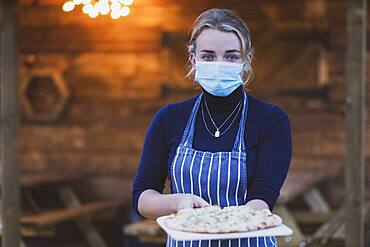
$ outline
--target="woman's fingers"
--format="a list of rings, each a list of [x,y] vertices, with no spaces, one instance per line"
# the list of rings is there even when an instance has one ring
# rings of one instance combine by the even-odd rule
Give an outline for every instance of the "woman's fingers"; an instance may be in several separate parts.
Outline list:
[[[182,209],[189,208],[193,208],[193,200],[191,196],[179,193],[177,194],[173,194],[174,201],[176,209],[176,211],[178,211]]]
[[[198,196],[190,194],[177,194],[176,198],[176,205],[177,211],[181,209],[190,208],[199,208],[209,206],[209,203],[202,198]]]
[[[204,207],[209,206],[209,203],[202,198],[198,196],[195,196],[194,194],[194,202],[196,205],[196,207]]]

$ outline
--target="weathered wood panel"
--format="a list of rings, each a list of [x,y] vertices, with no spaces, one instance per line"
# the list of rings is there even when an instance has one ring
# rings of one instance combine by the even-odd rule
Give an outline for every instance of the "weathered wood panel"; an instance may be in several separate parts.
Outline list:
[[[18,30],[17,31],[18,15],[18,1],[9,0],[0,2],[0,11],[1,33],[0,39],[1,45],[0,68],[1,72],[0,85],[0,174],[1,198],[0,203],[1,228],[1,246],[20,246],[21,241],[19,216],[20,214],[20,190],[18,182],[19,176],[19,148],[18,150],[19,135],[18,131],[20,126],[19,122],[18,93],[19,87],[18,64],[19,48],[17,40]]]
[[[256,74],[251,93],[282,106],[289,113],[292,122],[294,143],[294,167],[322,167],[329,158],[331,166],[343,161],[344,149],[344,58],[343,28],[345,24],[345,0],[315,1],[286,0],[277,2],[272,0],[229,1],[219,0],[214,1],[182,0],[178,1],[162,0],[136,0],[128,17],[113,21],[108,17],[89,18],[78,10],[68,13],[61,11],[62,0],[38,0],[36,5],[32,0],[23,0],[20,20],[22,59],[21,73],[28,73],[34,69],[47,67],[59,71],[67,82],[71,95],[64,113],[55,123],[32,122],[24,120],[21,132],[22,170],[57,170],[80,171],[92,174],[120,175],[130,177],[135,174],[146,130],[155,111],[168,102],[183,99],[197,93],[191,80],[185,79],[187,54],[186,45],[188,34],[195,18],[202,11],[211,7],[235,8],[246,21],[251,30],[255,53],[254,66]],[[317,65],[320,50],[323,46],[328,51],[329,77],[329,101],[318,86]]]

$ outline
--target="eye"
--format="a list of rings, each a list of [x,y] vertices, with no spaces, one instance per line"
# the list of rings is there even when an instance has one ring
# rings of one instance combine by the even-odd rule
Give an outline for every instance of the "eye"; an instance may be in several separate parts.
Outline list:
[[[214,58],[214,56],[209,54],[205,54],[207,55],[203,55],[201,58],[205,61],[212,61]]]
[[[227,61],[234,61],[239,59],[239,56],[235,55],[227,55],[226,58]]]

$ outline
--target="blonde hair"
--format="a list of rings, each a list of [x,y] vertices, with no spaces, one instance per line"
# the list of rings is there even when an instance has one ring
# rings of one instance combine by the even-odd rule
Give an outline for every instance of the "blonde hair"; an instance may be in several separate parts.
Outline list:
[[[251,42],[249,29],[246,24],[233,10],[225,9],[221,9],[213,8],[201,13],[195,21],[193,27],[188,45],[188,51],[189,55],[188,66],[190,61],[192,53],[195,57],[196,44],[196,40],[202,31],[206,29],[213,29],[226,32],[235,32],[239,39],[241,43],[242,49],[242,57],[245,63],[244,72],[247,72],[247,76],[244,75],[244,86],[246,87],[251,84],[254,77],[254,72],[251,63],[247,58],[247,54],[253,54],[254,52]],[[189,65],[190,69],[186,77],[188,77],[194,73],[195,69],[193,65]]]

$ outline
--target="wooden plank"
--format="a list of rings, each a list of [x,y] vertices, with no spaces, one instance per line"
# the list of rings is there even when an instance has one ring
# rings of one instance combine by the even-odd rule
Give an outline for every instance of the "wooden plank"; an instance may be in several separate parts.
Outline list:
[[[318,229],[316,231],[308,240],[309,243],[313,244],[318,243],[322,245],[326,244],[329,240],[341,226],[345,218],[346,212],[346,211],[345,207],[342,207],[331,219],[324,224]],[[354,246],[356,245],[352,245],[350,246]]]
[[[333,217],[324,224],[319,227],[315,232],[308,240],[308,241],[313,247],[317,244],[321,245],[325,245],[330,239],[342,239],[340,240],[346,239],[346,235],[348,234],[348,231],[345,231],[345,227],[346,209],[345,204],[341,209],[334,213]],[[370,204],[369,202],[366,206],[366,211],[367,213],[370,209]],[[370,215],[366,214],[365,213],[364,218],[366,218]]]
[[[288,175],[282,187],[278,200],[278,204],[282,205],[287,203],[291,201],[301,194],[302,196],[304,192],[308,190],[313,186],[317,184],[325,178],[325,173],[316,174],[317,172],[306,170],[293,170],[288,173]]]
[[[347,247],[353,246],[362,247],[364,246],[365,231],[364,212],[365,184],[365,150],[366,145],[365,141],[366,107],[366,64],[367,6],[367,0],[348,0],[347,19],[347,64],[346,68],[347,80],[347,112],[346,116],[347,122],[347,134],[348,138],[347,143],[346,183],[346,226],[347,236],[345,241]]]
[[[35,215],[28,215],[22,216],[21,220],[22,224],[26,225],[30,225],[42,227],[46,227],[54,225],[75,219],[82,216],[99,212],[103,210],[110,209],[118,206],[122,203],[118,202],[107,202],[94,202],[86,204],[76,207],[64,209],[60,209]]]
[[[182,5],[186,5],[193,6],[197,4],[220,4],[225,3],[224,0],[200,0],[202,1],[196,0],[177,0],[176,3],[178,3]],[[175,1],[167,0],[136,0],[133,6],[141,5],[145,5],[144,6],[149,4],[154,5],[167,5],[172,3]],[[51,5],[60,4],[60,0],[38,0],[38,4],[41,5]],[[276,2],[273,0],[249,0],[248,3],[249,4],[267,3]],[[295,0],[281,0],[278,2],[285,3],[293,4],[298,2]],[[21,3],[25,5],[30,5],[34,3],[32,0],[21,0]],[[227,3],[233,4],[237,4],[240,3],[240,0],[228,0]],[[335,0],[337,2],[340,2],[345,0]],[[331,0],[329,1],[335,1]]]
[[[145,242],[149,242],[166,243],[167,238],[166,234],[154,220],[144,220],[136,222],[127,225],[123,227],[123,233],[129,236],[134,236],[138,237],[141,241]]]
[[[56,228],[54,227],[45,228],[41,229],[32,228],[32,227],[21,226],[21,236],[24,237],[55,237],[56,233]],[[0,237],[2,234],[1,229],[0,231]]]
[[[21,187],[32,187],[46,185],[64,183],[69,182],[76,181],[82,178],[82,174],[77,173],[55,172],[33,172],[35,173],[21,174],[20,179],[20,183]]]
[[[154,236],[158,236],[162,234],[166,235],[159,225],[153,220],[143,220],[141,221],[136,222],[126,225],[123,229],[124,233],[131,236],[138,236],[142,235],[156,237]]]
[[[1,217],[3,228],[1,244],[5,247],[14,246],[19,246],[21,241],[20,236],[20,225],[19,220],[20,202],[20,198],[18,179],[18,164],[17,160],[18,150],[18,136],[17,132],[19,124],[18,117],[18,52],[17,34],[18,6],[18,1],[12,0],[5,0],[1,2],[1,21],[2,25],[1,40],[1,71],[0,94],[1,113],[0,132],[1,169],[0,173],[1,187]]]
[[[295,210],[291,212],[291,213],[296,221],[300,224],[320,224],[320,225],[328,221],[332,218],[334,214],[332,212],[328,213],[322,213],[312,212],[305,210]]]
[[[322,194],[320,190],[315,186],[306,191],[303,196],[305,201],[308,205],[312,212],[321,213],[329,213],[331,210],[331,208],[329,204]]]
[[[21,29],[21,34],[22,34],[20,47],[21,53],[51,53],[63,53],[67,52],[74,53],[78,53],[86,51],[113,52],[131,52],[129,51],[151,52],[158,51],[160,47],[161,34],[159,30],[153,29],[133,29],[125,30],[125,32],[104,27],[93,29],[84,29],[83,26],[69,26],[65,27],[39,28],[27,28]],[[131,32],[132,35],[126,35]]]
[[[344,222],[343,223],[339,228],[333,235],[332,237],[333,239],[337,239],[344,240],[346,237],[345,225]],[[370,212],[370,201],[367,201],[366,209],[365,212],[365,216],[364,218],[369,220]]]
[[[50,155],[55,152],[61,154],[78,152],[85,153],[98,154],[104,152],[117,153],[115,154],[126,152],[136,154],[141,151],[142,144],[148,123],[147,119],[136,115],[131,115],[132,118],[140,119],[142,122],[126,124],[128,123],[117,124],[113,123],[108,124],[100,123],[98,127],[94,125],[82,129],[74,126],[46,127],[42,126],[22,127],[20,133],[23,139],[20,147],[27,153],[40,150],[45,154]],[[318,164],[327,162],[331,164],[336,162],[341,166],[345,167],[341,164],[345,155],[345,135],[344,131],[338,131],[331,129],[331,134],[321,130],[310,130],[306,128],[309,133],[303,133],[303,131],[294,131],[295,155],[296,158],[307,158],[313,160],[317,160]],[[367,144],[370,144],[370,134],[369,132]],[[122,129],[130,129],[129,132],[122,131]],[[311,154],[319,155],[310,158]],[[126,121],[123,117],[119,121]],[[51,130],[54,134],[50,136]],[[102,126],[106,126],[105,130]],[[370,154],[370,149],[367,153]],[[327,168],[332,170],[332,167]]]
[[[100,235],[88,216],[85,216],[76,221],[79,227],[82,231],[92,247],[107,247],[107,245],[104,240]],[[66,206],[70,208],[79,207],[81,206],[81,203],[77,196],[71,187],[67,186],[62,186],[59,190],[58,192]]]
[[[288,237],[283,238],[285,243],[286,244],[282,243],[279,241],[279,246],[283,245],[282,244],[294,247],[297,246],[304,246],[305,241],[305,237],[302,231],[293,215],[291,213],[289,209],[283,205],[281,206],[280,207],[279,205],[274,208],[273,212],[281,216],[285,224],[293,229],[293,235]]]

